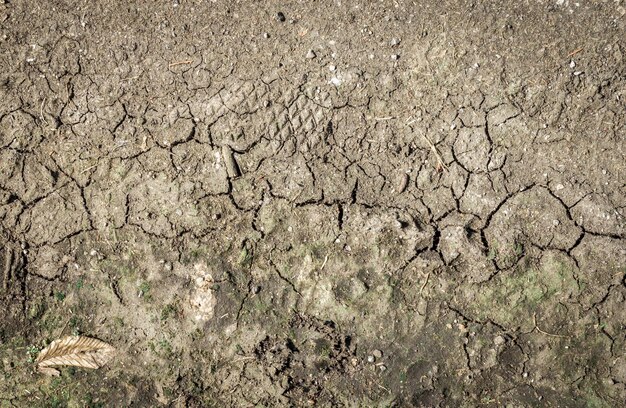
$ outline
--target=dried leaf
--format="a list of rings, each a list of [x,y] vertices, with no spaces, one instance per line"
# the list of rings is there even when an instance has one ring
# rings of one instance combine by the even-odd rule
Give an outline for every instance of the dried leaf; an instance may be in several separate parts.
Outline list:
[[[115,349],[108,344],[96,339],[82,336],[69,336],[62,339],[53,341],[50,345],[41,351],[36,361],[39,372],[49,375],[59,375],[59,371],[53,368],[60,366],[72,366],[96,369],[106,364],[113,356]]]
[[[46,375],[55,376],[60,376],[60,371],[54,368],[50,367],[38,367],[37,370],[38,372]]]

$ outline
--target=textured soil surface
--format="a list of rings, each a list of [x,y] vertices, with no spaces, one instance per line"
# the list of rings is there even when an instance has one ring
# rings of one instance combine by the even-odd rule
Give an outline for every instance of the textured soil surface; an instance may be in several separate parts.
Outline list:
[[[0,5],[0,407],[208,407],[212,406],[431,407],[618,407],[626,400],[626,3],[622,1],[527,1],[326,2],[118,1],[53,1],[1,0]],[[35,373],[33,358],[51,341],[73,333],[98,338],[117,348],[115,359],[101,369],[63,368],[59,378]]]

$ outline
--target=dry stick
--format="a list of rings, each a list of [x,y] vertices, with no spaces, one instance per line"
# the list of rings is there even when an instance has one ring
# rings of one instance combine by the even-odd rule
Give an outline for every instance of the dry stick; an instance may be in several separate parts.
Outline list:
[[[438,161],[438,164],[445,169],[448,170],[448,166],[446,165],[434,144],[431,141],[425,134],[422,134],[422,135],[429,145],[431,149],[435,155]],[[406,125],[409,126],[417,121],[417,119],[412,119],[414,120],[407,120],[407,121]]]
[[[254,356],[244,356],[233,360],[233,363],[236,363],[244,361],[256,359],[255,358]]]
[[[567,338],[570,336],[559,335],[546,332],[539,328],[539,327],[537,324],[536,318],[536,314],[533,315],[534,326],[535,324],[535,329],[541,333],[548,336],[562,338]]]
[[[185,61],[180,61],[171,63],[170,62],[169,67],[172,67],[180,65],[190,64],[194,61],[192,60],[183,60]]]
[[[328,255],[326,255],[322,265],[320,269],[321,270],[323,270],[328,260]]]
[[[568,53],[567,58],[571,57],[575,55],[583,50],[583,48],[579,48],[573,51],[569,54]]]
[[[448,170],[448,168],[435,146],[425,134],[421,134],[428,143],[436,157],[438,161],[438,164],[442,166],[444,169]]]
[[[97,167],[99,165],[97,164],[90,166],[80,172],[79,175],[84,173],[92,169]]]
[[[38,396],[33,394],[32,392],[27,389],[25,389],[25,391],[28,395],[32,395],[35,399],[40,400],[40,396],[39,398]]]
[[[386,391],[387,393],[391,393],[391,391],[385,387],[380,384],[377,383],[377,386],[382,389]]]
[[[40,107],[40,116],[42,120],[46,125],[47,126],[49,126],[49,124],[45,118],[43,114],[43,109],[46,99],[46,97],[44,97],[42,101],[42,103]]]
[[[428,283],[430,275],[430,271],[426,276],[426,277],[425,281],[420,290],[420,296],[421,296],[424,289]]]

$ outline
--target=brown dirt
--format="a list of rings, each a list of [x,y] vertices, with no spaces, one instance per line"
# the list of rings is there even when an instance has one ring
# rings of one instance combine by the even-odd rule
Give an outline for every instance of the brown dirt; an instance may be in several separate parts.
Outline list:
[[[626,5],[623,1],[473,2],[284,2],[280,3],[191,1],[136,2],[108,1],[78,2],[2,0],[0,12],[0,407],[198,407],[217,406],[616,407],[626,401]],[[98,337],[119,349],[112,363],[96,371],[66,368],[57,379],[36,374],[31,360],[48,342],[73,332]]]

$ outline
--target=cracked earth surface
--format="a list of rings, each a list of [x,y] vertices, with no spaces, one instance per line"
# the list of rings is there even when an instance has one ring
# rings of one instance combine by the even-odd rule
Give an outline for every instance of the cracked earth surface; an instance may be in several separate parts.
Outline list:
[[[77,406],[192,407],[218,406],[615,407],[626,401],[626,35],[624,2],[504,2],[498,6],[469,2],[329,2],[325,4],[185,1],[163,2],[36,2],[0,1],[0,358],[0,407]],[[97,371],[64,369],[60,378],[42,378],[28,361],[28,352],[70,332],[101,338],[119,349],[114,362]]]

